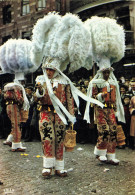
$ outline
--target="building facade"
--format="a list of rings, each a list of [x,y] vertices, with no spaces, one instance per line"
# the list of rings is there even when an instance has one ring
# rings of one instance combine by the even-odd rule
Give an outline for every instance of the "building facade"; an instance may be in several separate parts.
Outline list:
[[[2,44],[10,38],[25,38],[30,39],[32,31],[33,26],[39,18],[41,18],[49,12],[52,11],[56,11],[61,13],[59,14],[65,14],[68,10],[69,12],[69,5],[68,1],[62,0],[13,0],[1,0],[0,3],[0,45]]]
[[[70,12],[79,15],[82,20],[84,21],[88,18],[95,15],[103,17],[108,17],[116,19],[119,24],[123,25],[125,30],[126,40],[126,49],[125,56],[118,64],[114,64],[115,74],[117,78],[124,76],[128,78],[134,76],[135,68],[134,63],[135,65],[135,5],[135,0],[15,0],[0,0],[0,46],[9,39],[12,38],[22,38],[31,39],[32,32],[33,26],[37,21],[40,18],[44,17],[48,12],[52,11],[56,11],[63,15],[67,12]],[[27,75],[27,79],[29,83],[32,83],[38,73],[33,74],[35,75]],[[12,79],[12,75],[8,75],[8,81]],[[126,64],[131,66],[123,66]],[[1,82],[5,82],[3,79],[3,77]]]

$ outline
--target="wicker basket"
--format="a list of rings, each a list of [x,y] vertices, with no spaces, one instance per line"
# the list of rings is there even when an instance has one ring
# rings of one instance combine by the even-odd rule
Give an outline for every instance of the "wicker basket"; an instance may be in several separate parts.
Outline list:
[[[71,130],[66,130],[65,138],[64,141],[65,151],[69,152],[73,151],[75,146],[76,146],[76,132],[77,131],[73,130],[73,125]]]
[[[22,109],[21,110],[20,114],[21,112],[21,122],[26,122],[28,118],[28,111],[26,111]]]
[[[117,128],[117,145],[120,146],[125,145],[125,134],[124,133],[121,125],[118,125]]]

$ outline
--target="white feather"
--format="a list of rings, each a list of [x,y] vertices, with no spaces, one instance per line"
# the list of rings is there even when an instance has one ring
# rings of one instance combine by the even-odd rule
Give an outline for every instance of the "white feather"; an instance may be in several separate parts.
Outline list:
[[[11,39],[7,41],[6,44],[6,48],[5,59],[8,66],[8,68],[10,71],[14,71],[14,69],[17,69],[18,67],[18,65],[17,65],[16,64],[16,51],[15,53],[16,47],[16,39],[12,40],[14,39]],[[17,68],[15,67],[17,66],[17,67]]]
[[[123,27],[116,23],[116,20],[105,17],[105,18],[95,16],[90,19],[88,19],[85,23],[86,28],[88,28],[92,35],[92,38],[93,52],[96,60],[98,56],[102,56],[104,55],[108,57],[112,63],[119,61],[124,55],[125,47],[125,36],[124,32]]]
[[[6,44],[3,44],[0,48],[0,66],[3,72],[6,73],[13,73],[11,72],[13,71],[9,70],[6,60],[5,56],[6,54]]]
[[[70,67],[69,71],[72,72],[82,67],[90,68],[90,64],[89,66],[85,59],[89,59],[89,63],[93,62],[92,61],[91,59],[92,59],[88,53],[91,43],[91,36],[90,32],[86,29],[82,21],[77,16],[70,13],[68,13],[59,20],[60,21],[56,24],[54,29],[51,29],[48,34],[48,41],[44,47],[43,54],[41,55],[50,56],[54,58],[58,58],[61,61],[60,66],[61,71],[64,71],[67,67],[67,66],[70,62]]]
[[[52,32],[54,33],[55,31],[54,29],[56,28],[57,24],[61,18],[61,16],[53,12],[51,13],[50,13],[43,18],[38,20],[33,29],[32,42],[31,59],[34,64],[38,66],[42,63],[42,60],[45,54],[47,55],[48,51],[49,49],[50,51],[50,44],[48,44],[48,40],[51,39],[49,40],[53,39]]]
[[[28,40],[22,39],[17,39],[19,40],[13,39],[9,39],[2,47],[1,45],[0,54],[0,59],[1,57],[2,59],[0,63],[1,67],[4,72],[9,73],[22,72],[27,73],[35,71],[37,68],[37,66],[34,66],[31,61],[30,56],[30,52],[32,44],[32,42]],[[5,55],[2,56],[3,52],[5,52]]]

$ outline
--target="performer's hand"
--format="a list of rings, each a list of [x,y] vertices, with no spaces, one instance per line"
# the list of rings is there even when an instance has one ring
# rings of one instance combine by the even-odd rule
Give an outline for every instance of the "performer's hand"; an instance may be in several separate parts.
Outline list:
[[[43,90],[42,87],[42,86],[40,82],[39,81],[36,85],[36,87],[39,91],[41,94]]]
[[[72,121],[71,123],[70,121],[68,125],[69,129],[72,129],[73,127]]]

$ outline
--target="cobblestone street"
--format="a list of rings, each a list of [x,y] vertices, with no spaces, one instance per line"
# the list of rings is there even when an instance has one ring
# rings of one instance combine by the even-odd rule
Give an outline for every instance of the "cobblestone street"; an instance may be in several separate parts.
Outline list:
[[[66,178],[62,178],[53,175],[50,179],[44,179],[41,174],[42,170],[42,150],[40,142],[33,142],[22,144],[27,147],[26,153],[15,153],[11,152],[9,147],[2,144],[4,140],[0,139],[0,179],[3,183],[3,185],[0,185],[0,195],[7,195],[11,194],[16,195],[49,195],[53,194],[58,195],[91,195],[95,194],[100,195],[135,195],[135,151],[127,148],[124,150],[117,149],[116,153],[117,157],[120,161],[120,165],[116,166],[105,164],[100,164],[95,158],[93,153],[94,145],[90,144],[81,145],[77,144],[74,151],[65,153],[65,167],[68,171],[68,175]],[[77,149],[82,148],[82,151]]]

